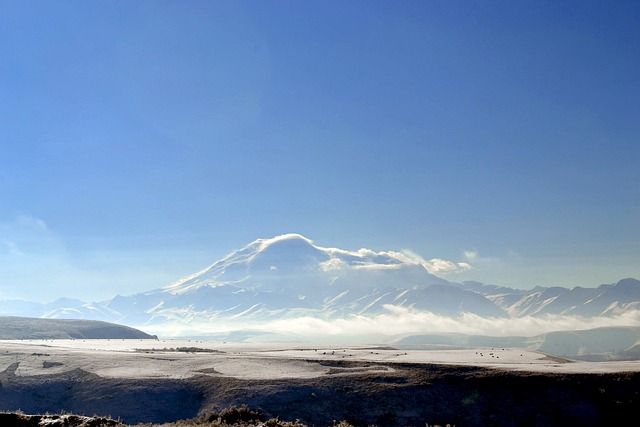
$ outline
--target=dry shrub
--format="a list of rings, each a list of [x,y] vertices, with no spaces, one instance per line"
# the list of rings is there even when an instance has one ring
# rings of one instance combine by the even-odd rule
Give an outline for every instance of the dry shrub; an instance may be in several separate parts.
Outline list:
[[[254,425],[264,420],[262,414],[258,411],[251,410],[247,405],[237,406],[234,405],[217,413],[216,411],[208,416],[208,421],[222,425],[226,424],[229,425]]]

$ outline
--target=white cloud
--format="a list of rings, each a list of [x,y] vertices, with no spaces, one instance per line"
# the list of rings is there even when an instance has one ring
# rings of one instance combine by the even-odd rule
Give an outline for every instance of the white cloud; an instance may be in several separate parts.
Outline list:
[[[321,263],[320,264],[321,270],[326,272],[333,271],[337,271],[342,270],[348,268],[348,264],[344,261],[335,257]]]
[[[369,263],[365,262],[361,263],[356,262],[352,264],[353,269],[364,270],[396,270],[402,268],[402,264],[397,263],[391,264],[385,264]]]
[[[357,316],[329,321],[311,318],[300,319],[295,322],[287,321],[268,322],[264,330],[276,330],[304,335],[314,331],[324,331],[329,335],[364,335],[381,334],[390,336],[398,335],[438,333],[457,333],[475,335],[500,336],[531,336],[559,330],[579,330],[610,326],[640,326],[640,311],[631,311],[619,316],[586,318],[582,317],[557,315],[540,317],[502,318],[489,318],[471,314],[464,314],[457,318],[441,316],[429,312],[419,311],[390,305],[385,307],[385,312],[375,316]]]
[[[458,262],[457,264],[460,269],[467,271],[465,270],[470,270],[474,268],[474,267],[469,264],[465,262]]]
[[[478,250],[472,249],[474,250],[467,250],[463,252],[463,255],[466,260],[475,265],[480,265],[501,264],[505,262],[505,260],[514,260],[520,258],[515,252],[511,251],[504,257],[486,256],[480,254]]]
[[[410,263],[422,265],[429,273],[437,275],[442,275],[462,272],[473,268],[470,264],[463,262],[454,263],[454,262],[438,258],[433,258],[429,260],[426,260],[411,250],[405,250],[400,254],[398,256]]]
[[[467,260],[472,261],[478,258],[478,252],[474,250],[467,250],[469,251],[464,251],[464,256]]]
[[[461,270],[466,270],[471,268],[470,264],[464,263],[454,263],[450,261],[435,258],[428,261],[425,267],[429,271],[434,274],[448,274],[458,272]]]
[[[407,265],[421,265],[430,273],[440,275],[462,272],[473,268],[468,262],[455,262],[438,258],[427,260],[409,249],[401,252],[391,251],[383,251],[377,252],[371,249],[363,248],[353,251],[336,248],[331,248],[316,246],[310,239],[298,234],[287,234],[267,239],[259,239],[250,244],[261,251],[274,244],[289,240],[302,240],[330,256],[329,260],[320,263],[319,268],[323,271],[337,271],[351,269],[387,270],[401,268]]]
[[[313,244],[313,242],[305,237],[299,234],[293,233],[289,233],[291,234],[286,234],[266,239],[258,239],[251,244],[257,245],[261,251],[271,245],[281,242],[289,240],[294,240],[301,239],[305,241],[310,244]]]
[[[360,269],[397,269],[407,264],[416,265],[422,265],[430,274],[443,275],[465,271],[473,268],[468,262],[455,262],[438,258],[434,258],[427,260],[411,250],[403,250],[402,252],[390,251],[384,251],[378,252],[365,248],[358,249],[357,251],[351,251],[335,248],[318,248],[331,255],[331,259],[322,263],[321,267],[324,271],[345,269],[349,268]]]
[[[386,304],[384,312],[374,316],[354,315],[333,320],[328,320],[310,316],[270,321],[242,321],[230,322],[220,318],[201,321],[191,320],[183,325],[176,323],[170,325],[152,326],[143,326],[144,331],[167,336],[178,336],[187,334],[191,331],[197,331],[201,334],[248,330],[294,336],[309,341],[347,341],[351,343],[370,343],[390,341],[397,337],[424,334],[446,334],[457,333],[471,335],[496,336],[533,336],[553,331],[590,329],[609,326],[640,326],[640,311],[631,311],[619,316],[587,318],[573,316],[553,315],[541,317],[501,318],[487,318],[472,314],[465,314],[456,318]]]

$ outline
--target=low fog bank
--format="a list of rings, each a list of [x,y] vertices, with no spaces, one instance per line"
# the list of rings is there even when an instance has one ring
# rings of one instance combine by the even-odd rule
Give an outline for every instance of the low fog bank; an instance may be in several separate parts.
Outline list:
[[[458,334],[502,337],[517,336],[530,337],[551,332],[585,330],[606,327],[640,327],[640,311],[634,310],[615,316],[586,318],[576,316],[548,315],[537,317],[529,316],[518,318],[490,318],[466,313],[458,317],[449,317],[395,306],[387,305],[383,313],[371,316],[351,315],[338,319],[329,320],[308,316],[274,320],[258,321],[247,321],[240,319],[213,318],[209,321],[175,321],[158,325],[136,325],[149,333],[167,337],[217,337],[225,334],[267,336],[277,335],[283,338],[289,337],[292,341],[317,342],[349,340],[350,342],[363,343],[390,342],[404,336],[427,334]]]
[[[351,315],[340,319],[328,320],[311,317],[301,317],[263,322],[215,319],[209,322],[186,322],[157,325],[147,325],[142,327],[146,332],[169,338],[183,338],[214,339],[240,342],[281,343],[351,344],[355,345],[380,344],[410,347],[429,345],[474,347],[483,346],[526,348],[560,356],[593,361],[606,360],[640,360],[640,311],[630,311],[618,316],[585,318],[576,316],[548,315],[540,317],[504,318],[487,318],[468,313],[456,318],[387,305],[385,312],[374,316]]]

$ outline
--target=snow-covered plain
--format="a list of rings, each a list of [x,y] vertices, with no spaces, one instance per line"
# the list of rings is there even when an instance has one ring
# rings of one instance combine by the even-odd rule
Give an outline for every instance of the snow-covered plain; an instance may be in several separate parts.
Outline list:
[[[206,375],[250,379],[316,378],[328,375],[346,375],[357,373],[392,371],[394,363],[460,365],[519,371],[567,373],[599,373],[640,371],[640,361],[596,362],[568,361],[539,352],[513,348],[477,348],[433,347],[428,349],[396,348],[381,346],[345,346],[244,343],[192,340],[24,340],[0,341],[0,371],[14,369],[17,376],[35,376],[56,374],[78,369],[109,378],[163,378],[182,379],[200,375]],[[363,362],[345,367],[331,366],[330,361]]]

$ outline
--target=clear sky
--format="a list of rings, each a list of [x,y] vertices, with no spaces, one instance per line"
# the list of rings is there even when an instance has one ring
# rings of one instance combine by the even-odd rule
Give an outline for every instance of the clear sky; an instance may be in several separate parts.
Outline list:
[[[469,263],[474,269],[442,276],[453,281],[473,279],[522,289],[537,285],[594,286],[640,275],[640,3],[633,1],[242,1],[0,1],[0,297],[48,301],[62,295],[92,300],[158,288],[203,268],[253,240],[293,232],[303,234],[321,246],[349,249],[408,250],[421,256]]]

